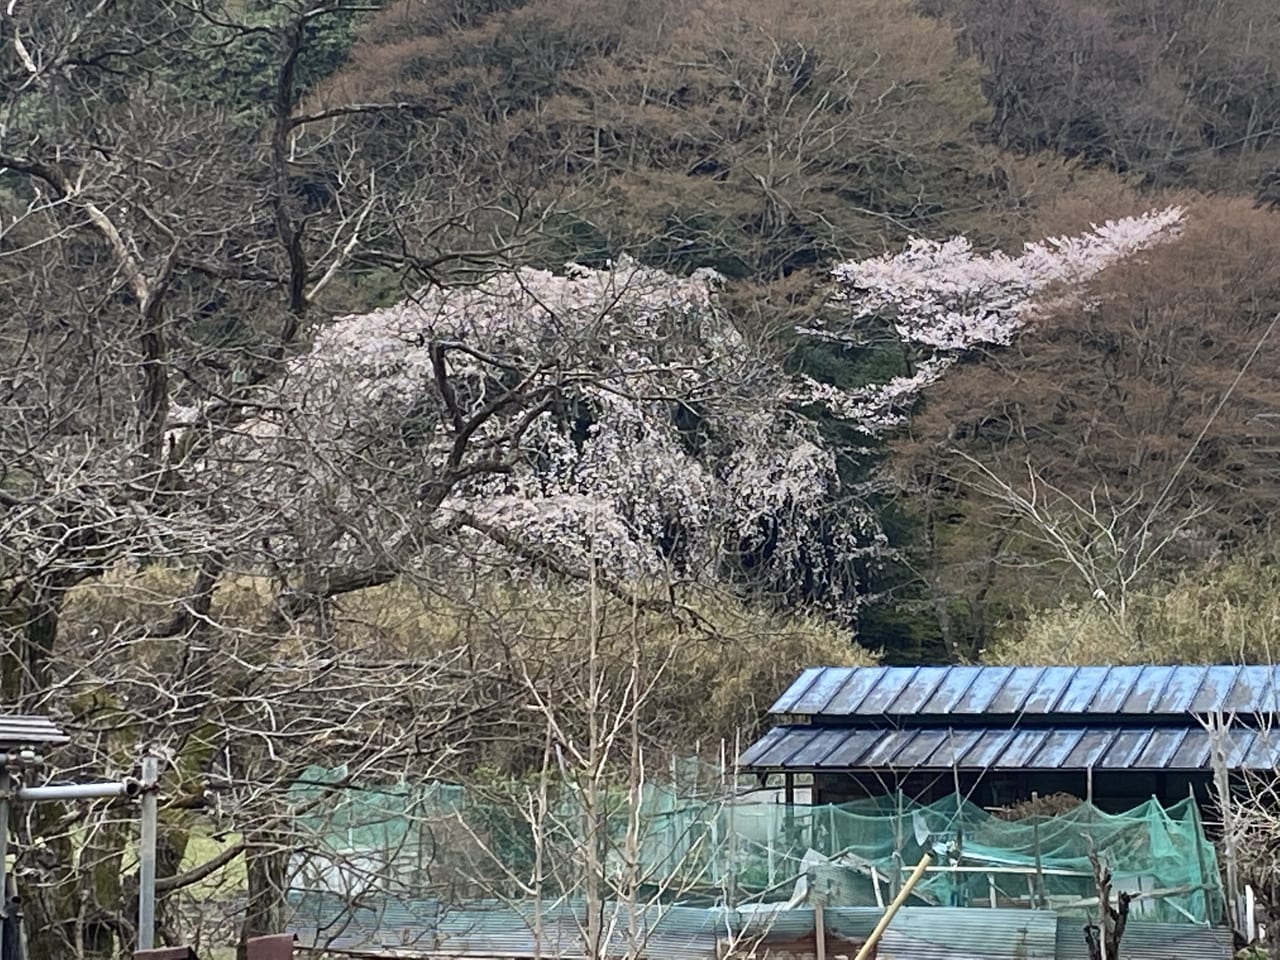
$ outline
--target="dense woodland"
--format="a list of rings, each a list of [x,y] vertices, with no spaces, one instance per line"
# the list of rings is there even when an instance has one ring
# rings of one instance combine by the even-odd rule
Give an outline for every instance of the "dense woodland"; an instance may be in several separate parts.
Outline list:
[[[276,929],[290,856],[303,845],[283,789],[312,765],[348,764],[348,782],[409,778],[533,784],[550,769],[592,788],[751,736],[786,681],[809,663],[1269,661],[1280,634],[1272,518],[1280,504],[1280,414],[1270,382],[1280,361],[1280,8],[1261,0],[318,0],[15,0],[0,10],[0,676],[5,710],[51,714],[75,735],[58,766],[118,775],[151,743],[168,758],[160,870],[163,937],[190,936],[187,901],[232,862],[247,888],[239,935]],[[103,955],[131,938],[129,820],[89,806],[71,814],[42,810],[18,825],[32,958]],[[211,855],[196,837],[237,837]]]

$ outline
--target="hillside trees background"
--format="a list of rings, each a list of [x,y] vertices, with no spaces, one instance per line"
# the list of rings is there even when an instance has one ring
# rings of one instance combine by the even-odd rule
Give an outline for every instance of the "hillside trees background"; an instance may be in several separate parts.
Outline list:
[[[1047,149],[1134,174],[1148,184],[1268,195],[1276,170],[1276,62],[1273,52],[1280,20],[1272,7],[1262,3],[1194,2],[1154,3],[1147,0],[1002,0],[993,4],[960,0],[930,0],[928,10],[951,19],[960,28],[961,48],[975,55],[984,67],[983,86],[993,111],[987,133],[995,142],[1022,151]]]
[[[281,790],[309,766],[343,760],[364,780],[437,776],[481,736],[498,687],[457,664],[465,648],[360,644],[360,632],[335,630],[331,616],[340,598],[402,579],[425,585],[499,576],[513,558],[549,580],[604,578],[610,594],[635,608],[662,613],[709,641],[721,631],[671,586],[651,596],[619,579],[696,577],[767,524],[773,559],[806,577],[818,570],[805,522],[835,475],[806,407],[826,405],[824,393],[777,362],[776,351],[739,331],[713,300],[710,277],[675,278],[639,266],[555,275],[525,269],[443,292],[431,280],[464,280],[508,265],[526,222],[546,219],[500,172],[433,148],[449,112],[413,96],[307,103],[301,69],[323,22],[360,11],[335,3],[262,9],[144,5],[119,18],[104,4],[57,16],[37,7],[9,11],[4,153],[4,416],[0,420],[5,702],[25,711],[53,713],[78,739],[56,762],[64,772],[118,773],[149,743],[166,750],[171,788],[162,855],[165,893],[174,893],[241,857],[247,892],[239,939],[277,929],[293,837]],[[107,809],[84,807],[65,820],[55,810],[25,819],[19,832],[33,956],[103,953],[130,941],[126,824]],[[184,72],[222,48],[255,55],[274,48],[269,103],[235,86],[260,73],[234,71],[207,87],[183,85]],[[192,817],[224,819],[240,844],[186,870]],[[375,302],[397,285],[429,282],[423,293],[395,309],[334,319],[343,304]],[[120,593],[85,630],[77,628],[75,605]],[[367,123],[396,125],[386,149],[366,150]],[[859,545],[840,533],[830,544],[847,553]]]
[[[1036,522],[1012,507],[1010,493],[1037,495],[1040,509],[1072,527],[1077,552],[1092,555],[1097,581],[1078,584],[1089,595],[1100,589],[1119,596],[1136,562],[1150,575],[1269,544],[1274,506],[1274,408],[1271,375],[1279,345],[1273,339],[1279,287],[1269,254],[1277,224],[1275,215],[1242,199],[1202,201],[1189,210],[1182,237],[1098,277],[1093,307],[1050,314],[1019,340],[1016,351],[997,351],[950,374],[946,390],[928,405],[898,444],[897,466],[933,518],[935,569],[946,581],[942,591],[976,598],[1004,593],[1027,593],[1032,603],[1055,604],[1062,587],[1041,576],[1045,563],[1056,569],[1067,558],[1042,542]],[[975,650],[990,636],[990,613],[975,608]]]
[[[640,713],[645,757],[696,752],[745,730],[800,666],[849,660],[1268,658],[1276,435],[1270,376],[1278,350],[1274,139],[1277,14],[1267,5],[1084,0],[627,3],[536,1],[18,3],[0,11],[0,687],[6,708],[54,713],[78,738],[55,762],[67,772],[122,773],[152,741],[167,750],[162,913],[169,939],[181,933],[183,891],[241,862],[249,899],[237,936],[273,929],[298,832],[284,790],[304,769],[348,761],[351,780],[528,775],[541,767],[548,716],[511,711],[512,701],[585,689],[581,623],[588,595],[610,630],[597,655],[624,700],[632,668],[659,678]],[[105,955],[130,938],[128,821],[110,808],[88,807],[22,824],[33,957]],[[1038,287],[1034,314],[993,308],[988,288],[1026,302],[1015,262],[1028,240],[1086,234],[1094,222],[1178,206],[1179,232]],[[557,703],[555,720],[586,732],[592,711]],[[211,824],[234,840],[214,855],[201,843]],[[937,347],[955,313],[965,334],[953,350]]]

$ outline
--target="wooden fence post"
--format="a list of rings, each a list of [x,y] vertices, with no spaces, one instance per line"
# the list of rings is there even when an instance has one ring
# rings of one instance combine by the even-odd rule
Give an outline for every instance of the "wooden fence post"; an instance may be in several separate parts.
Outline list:
[[[247,960],[291,960],[294,956],[294,937],[289,934],[274,935],[254,937],[246,940],[246,954]]]

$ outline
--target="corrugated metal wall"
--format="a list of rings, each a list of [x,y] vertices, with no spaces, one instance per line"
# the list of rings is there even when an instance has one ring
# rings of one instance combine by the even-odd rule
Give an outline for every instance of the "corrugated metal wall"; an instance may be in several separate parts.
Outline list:
[[[541,943],[537,942],[532,908],[517,910],[496,904],[474,905],[462,911],[425,903],[412,910],[403,905],[330,926],[319,916],[297,916],[289,928],[303,948],[354,951],[375,955],[485,957],[534,956],[574,958],[583,956],[584,917],[580,906],[544,907],[540,920]],[[1080,920],[1045,911],[973,908],[911,907],[899,911],[880,944],[876,960],[1088,960]],[[813,909],[742,913],[687,907],[654,908],[638,913],[633,922],[627,911],[610,904],[604,914],[610,956],[633,954],[637,943],[648,960],[715,960],[731,943],[743,952],[792,960],[814,960],[816,953]],[[1123,960],[1229,960],[1233,956],[1231,932],[1227,929],[1132,921],[1123,940]],[[879,908],[827,908],[824,915],[828,959],[850,958],[881,917]]]
[[[878,960],[1054,960],[1058,916],[1048,911],[916,907],[901,910],[886,932],[877,954]]]
[[[1139,921],[1129,921],[1120,945],[1123,960],[1230,960],[1234,955],[1233,935],[1230,929],[1223,927],[1201,927],[1184,924],[1170,924]],[[1078,919],[1062,918],[1058,924],[1055,953],[1057,960],[1090,960],[1083,935],[1083,926]]]

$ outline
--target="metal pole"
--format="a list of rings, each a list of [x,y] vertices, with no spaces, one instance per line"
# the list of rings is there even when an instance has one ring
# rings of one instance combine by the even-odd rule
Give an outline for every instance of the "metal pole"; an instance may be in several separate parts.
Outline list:
[[[158,762],[155,756],[145,756],[142,761],[142,797],[139,881],[138,928],[138,950],[146,950],[154,948],[157,823],[158,815],[157,804]]]
[[[108,782],[54,785],[35,787],[20,787],[14,793],[15,799],[24,802],[31,802],[107,798],[131,796],[138,792],[140,786],[131,780],[120,782]]]
[[[11,780],[8,768],[8,757],[0,753],[0,957],[7,956],[6,943],[9,898],[7,892],[7,856],[9,813],[9,796]]]

